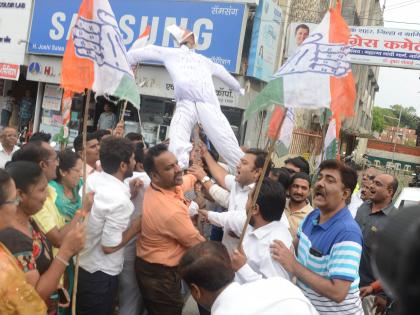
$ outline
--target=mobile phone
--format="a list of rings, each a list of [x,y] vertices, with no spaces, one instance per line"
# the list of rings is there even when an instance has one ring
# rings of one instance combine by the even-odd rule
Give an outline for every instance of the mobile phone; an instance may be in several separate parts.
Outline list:
[[[316,249],[312,247],[311,247],[309,251],[310,253],[311,254],[316,257],[321,257],[323,256],[321,252]]]

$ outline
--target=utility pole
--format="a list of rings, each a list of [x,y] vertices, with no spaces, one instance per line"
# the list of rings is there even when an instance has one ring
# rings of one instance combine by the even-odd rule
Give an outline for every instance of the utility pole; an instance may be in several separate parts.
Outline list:
[[[398,121],[397,132],[398,132],[400,125],[402,112],[403,106],[400,106],[400,111]],[[397,143],[394,141],[393,152],[392,159],[392,163],[394,163],[395,154],[396,146]],[[394,140],[395,140],[395,138],[394,136]]]

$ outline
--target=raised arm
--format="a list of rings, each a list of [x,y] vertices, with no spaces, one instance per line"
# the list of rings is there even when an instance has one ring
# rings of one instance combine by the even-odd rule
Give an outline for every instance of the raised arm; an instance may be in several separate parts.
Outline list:
[[[232,89],[237,92],[241,93],[241,95],[245,94],[243,88],[242,90],[240,84],[221,64],[214,63],[210,61],[212,64],[212,74],[219,79],[229,86]]]
[[[226,185],[225,180],[226,175],[228,175],[228,172],[216,162],[206,148],[204,144],[202,144],[201,147],[201,155],[205,160],[209,170],[212,176],[216,181],[219,185],[230,190]],[[210,188],[211,187],[206,187],[206,189]]]
[[[149,61],[150,62],[158,62],[163,63],[168,56],[172,50],[171,48],[162,47],[153,45],[150,45],[142,48],[130,49],[127,54],[129,65],[135,65],[141,62]]]

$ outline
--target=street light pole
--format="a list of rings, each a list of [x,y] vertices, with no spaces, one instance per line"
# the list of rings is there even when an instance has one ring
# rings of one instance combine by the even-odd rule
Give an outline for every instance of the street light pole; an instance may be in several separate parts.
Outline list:
[[[400,107],[400,111],[398,120],[397,133],[398,131],[398,130],[400,126],[402,111],[403,107],[401,105]],[[393,153],[392,158],[392,163],[394,163],[395,152],[396,148],[396,142],[394,141]],[[395,137],[394,138],[395,140]]]

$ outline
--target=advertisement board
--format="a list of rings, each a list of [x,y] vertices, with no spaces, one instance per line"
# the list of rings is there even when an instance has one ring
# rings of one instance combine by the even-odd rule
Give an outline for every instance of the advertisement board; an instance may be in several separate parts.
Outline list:
[[[29,58],[27,72],[26,76],[27,80],[42,82],[59,84],[61,77],[61,64],[62,58],[53,56],[30,55]]]
[[[19,79],[20,71],[20,66],[15,64],[10,64],[0,63],[0,78],[4,79],[13,80],[17,81]]]
[[[165,30],[167,26],[174,24],[190,29],[194,32],[197,44],[196,50],[216,62],[225,66],[228,71],[235,72],[239,70],[243,39],[247,16],[247,5],[237,3],[201,2],[193,1],[115,0],[109,0],[120,28],[124,43],[128,49],[134,41],[143,31],[147,25],[151,25],[151,31],[149,43],[167,47],[172,47],[176,44],[169,33]],[[32,54],[63,55],[65,48],[66,42],[77,19],[77,12],[81,1],[69,1],[44,0],[35,2],[28,52]]]
[[[387,28],[382,26],[349,26],[351,33],[349,44],[351,47],[349,56],[352,63],[357,64],[373,65],[391,67],[414,69],[420,69],[420,31],[412,30]],[[316,28],[316,24],[310,23],[301,23],[291,23],[289,27],[289,35],[286,55],[289,56],[294,52],[299,43],[300,30],[306,25],[309,30],[307,34],[312,34],[312,31]]]
[[[277,5],[277,1],[273,0],[261,0],[255,15],[248,61],[247,75],[253,77],[257,78],[263,81],[269,81],[272,75],[277,69],[277,55],[280,38],[281,23],[283,18],[281,8]]]
[[[349,43],[352,47],[350,54],[352,63],[374,65],[416,69],[420,69],[420,31],[399,29],[395,29],[380,27],[372,27],[358,26],[356,27],[350,27],[352,34]]]
[[[32,1],[30,0],[9,0],[5,1],[0,1],[0,63],[4,63],[20,65],[24,64],[25,53],[28,35]]]

